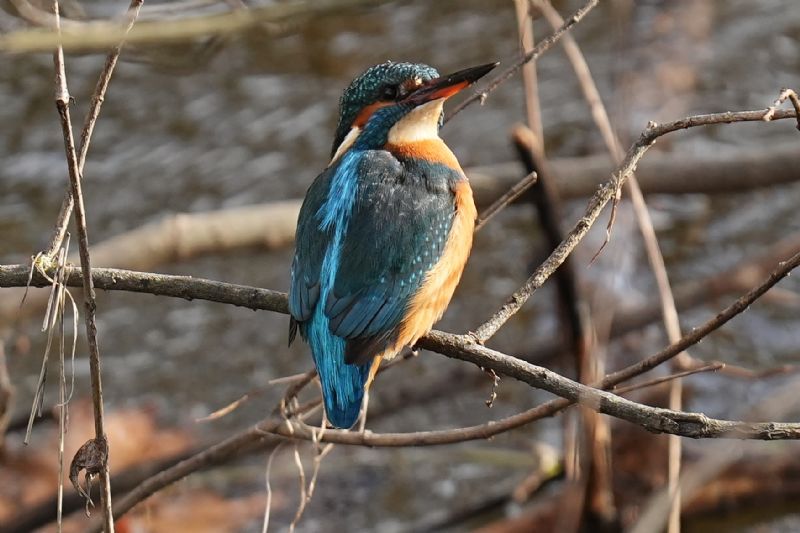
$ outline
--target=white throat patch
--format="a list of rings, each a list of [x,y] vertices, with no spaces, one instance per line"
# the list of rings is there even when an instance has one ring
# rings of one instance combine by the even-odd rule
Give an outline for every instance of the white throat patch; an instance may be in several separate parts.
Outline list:
[[[441,98],[416,107],[395,124],[390,130],[388,136],[388,142],[391,144],[401,144],[438,138],[439,128],[439,119],[441,115],[445,98]]]

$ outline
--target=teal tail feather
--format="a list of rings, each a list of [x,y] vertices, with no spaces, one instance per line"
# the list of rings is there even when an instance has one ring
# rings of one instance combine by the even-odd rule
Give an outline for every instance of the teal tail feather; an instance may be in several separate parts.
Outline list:
[[[370,365],[355,365],[345,363],[345,340],[332,334],[330,330],[327,318],[321,310],[317,309],[309,322],[301,325],[301,332],[309,343],[321,383],[326,415],[329,422],[335,427],[346,429],[352,427],[358,419],[365,391],[365,385],[369,375]]]

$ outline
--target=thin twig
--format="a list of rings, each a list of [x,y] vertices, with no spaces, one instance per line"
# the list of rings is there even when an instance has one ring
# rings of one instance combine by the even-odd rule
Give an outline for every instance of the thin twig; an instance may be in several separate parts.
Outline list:
[[[104,100],[107,89],[122,48],[124,44],[124,39],[109,52],[94,91],[89,110],[85,119],[81,135],[81,141],[78,156],[78,175],[82,178],[91,137]],[[63,241],[71,215],[74,204],[71,191],[67,190],[62,202],[55,227],[46,251],[46,256],[53,257]],[[127,16],[128,20],[125,30],[126,36],[134,24],[144,0],[131,0]]]
[[[725,367],[725,363],[715,362],[689,370],[687,370],[639,383],[624,387],[615,387],[610,390],[620,395],[647,388],[699,373],[711,372],[715,372]]]
[[[538,177],[536,172],[531,172],[514,185],[492,204],[481,213],[476,222],[475,228],[475,232],[479,231],[496,215],[503,209],[514,201],[529,188],[536,183]]]
[[[597,5],[599,0],[589,0],[584,6],[579,9],[554,33],[541,41],[528,53],[522,56],[519,60],[497,75],[483,90],[475,92],[452,109],[445,119],[445,123],[465,108],[477,101],[483,102],[487,96],[517,72],[529,61],[536,59],[548,50],[564,36],[572,27],[578,23]]]
[[[66,80],[63,49],[59,47],[53,56],[56,72],[56,91],[55,96],[56,106],[60,116],[69,173],[72,196],[75,200],[75,218],[79,239],[79,248],[83,280],[86,332],[88,341],[95,429],[95,439],[107,444],[105,435],[99,350],[97,342],[95,316],[96,303],[92,279],[85,209],[83,203],[78,164],[71,124],[69,107],[70,101]],[[103,506],[104,526],[106,533],[114,533],[109,470],[106,461],[100,474]],[[57,22],[59,18],[58,0],[54,0],[54,11]]]
[[[193,12],[179,19],[158,15],[156,20],[148,20],[136,25],[126,39],[125,24],[115,20],[95,20],[65,28],[60,36],[53,31],[41,28],[26,29],[0,34],[0,52],[36,52],[50,50],[60,43],[66,50],[102,50],[115,45],[124,38],[131,44],[159,44],[185,42],[206,36],[235,34],[257,26],[273,34],[281,34],[280,29],[276,32],[264,27],[265,23],[271,22],[283,25],[289,21],[309,17],[340,15],[343,10],[363,8],[368,6],[385,4],[394,0],[316,0],[312,2],[305,0],[297,0],[277,3],[264,3],[256,7],[234,10],[222,13],[214,12],[201,16]]]
[[[65,439],[67,428],[67,418],[68,414],[67,407],[66,381],[65,366],[65,343],[64,314],[66,301],[66,297],[62,296],[61,300],[58,304],[59,309],[60,335],[58,384],[59,392],[59,436],[58,451],[57,518],[57,532],[62,533],[63,502],[64,482],[64,455]],[[63,264],[66,254],[66,250],[61,250],[59,257],[59,266],[63,268]],[[63,271],[61,269],[59,278],[63,288]]]
[[[794,90],[787,88],[783,88],[778,97],[763,116],[763,121],[768,121],[773,120],[777,109],[782,103],[789,99],[796,113],[798,122],[797,125],[797,129],[800,130],[800,100],[797,94]]]
[[[286,443],[282,442],[273,448],[268,457],[265,473],[266,497],[265,510],[262,523],[262,533],[267,533],[269,526],[272,503],[272,490],[270,480],[273,461],[280,450]]]
[[[543,125],[539,95],[537,68],[535,59],[531,59],[522,68],[522,73],[527,119],[528,125],[540,141],[544,138]],[[520,50],[523,55],[530,53],[534,47],[534,29],[531,11],[528,0],[514,0]],[[540,147],[544,153],[543,141]]]

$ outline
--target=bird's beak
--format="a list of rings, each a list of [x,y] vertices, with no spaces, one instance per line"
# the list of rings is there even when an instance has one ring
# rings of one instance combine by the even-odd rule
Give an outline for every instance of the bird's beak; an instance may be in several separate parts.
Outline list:
[[[418,105],[442,98],[447,98],[461,91],[485,75],[497,66],[499,63],[495,62],[462,70],[446,76],[439,77],[424,83],[407,97],[406,101],[414,103]]]

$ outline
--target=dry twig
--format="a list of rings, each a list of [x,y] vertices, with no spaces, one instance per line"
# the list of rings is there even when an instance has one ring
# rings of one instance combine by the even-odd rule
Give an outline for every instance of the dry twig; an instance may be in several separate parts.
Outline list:
[[[96,303],[92,279],[85,211],[84,207],[80,181],[80,174],[69,112],[70,96],[67,88],[63,49],[59,46],[54,55],[54,63],[56,72],[55,99],[60,118],[68,166],[71,189],[75,205],[75,219],[78,232],[84,294],[86,331],[88,340],[95,428],[95,443],[106,451],[108,447],[105,435],[99,347],[98,349],[95,316]],[[100,472],[104,521],[104,530],[108,533],[114,532],[109,472],[106,452]],[[57,26],[59,18],[58,0],[54,0],[54,10]]]
[[[523,55],[520,59],[493,78],[486,88],[480,91],[473,92],[473,94],[452,109],[445,118],[445,123],[465,108],[477,101],[483,102],[487,96],[517,72],[528,62],[538,58],[560,40],[574,26],[578,23],[597,5],[599,0],[589,0],[584,6],[579,9],[557,30],[553,34],[542,40],[528,53]]]

